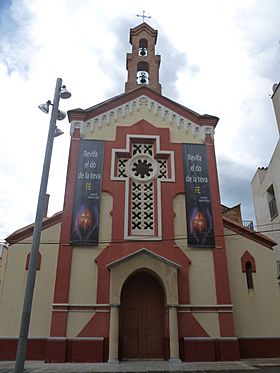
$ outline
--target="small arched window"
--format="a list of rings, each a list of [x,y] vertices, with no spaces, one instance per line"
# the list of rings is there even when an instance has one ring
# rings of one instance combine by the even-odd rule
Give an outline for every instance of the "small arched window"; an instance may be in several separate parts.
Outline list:
[[[248,261],[245,264],[246,274],[247,286],[248,290],[249,290],[254,288],[253,283],[253,277],[252,273],[253,273],[252,263]]]
[[[36,266],[36,270],[40,270],[41,266],[41,254],[42,253],[38,252]],[[26,258],[26,264],[25,269],[28,270],[29,268],[30,257],[30,253],[29,252]]]
[[[145,39],[140,39],[139,44],[139,56],[145,57],[146,55],[147,57],[148,51],[148,41]]]
[[[256,265],[255,260],[253,256],[250,252],[246,250],[242,256],[241,258],[241,262],[242,272],[245,273],[246,277],[247,287],[249,292],[254,289],[253,278],[253,273],[256,273]]]

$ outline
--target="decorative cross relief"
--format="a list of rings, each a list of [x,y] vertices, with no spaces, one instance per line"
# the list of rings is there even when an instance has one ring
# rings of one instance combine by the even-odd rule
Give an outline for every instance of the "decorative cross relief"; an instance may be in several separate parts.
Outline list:
[[[112,149],[112,156],[111,179],[117,181],[125,181],[125,203],[124,226],[124,239],[155,240],[160,240],[162,236],[161,207],[161,182],[175,182],[174,161],[174,151],[162,151],[160,148],[160,136],[130,135],[126,135],[126,149]]]

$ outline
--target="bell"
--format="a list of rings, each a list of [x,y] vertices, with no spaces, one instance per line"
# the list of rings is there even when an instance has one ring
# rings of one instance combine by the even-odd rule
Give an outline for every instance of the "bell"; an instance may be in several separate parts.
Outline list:
[[[140,54],[141,56],[145,56],[146,54],[146,50],[143,46],[141,49],[140,47]]]
[[[140,83],[142,84],[146,84],[147,80],[145,74],[141,74],[140,79]]]

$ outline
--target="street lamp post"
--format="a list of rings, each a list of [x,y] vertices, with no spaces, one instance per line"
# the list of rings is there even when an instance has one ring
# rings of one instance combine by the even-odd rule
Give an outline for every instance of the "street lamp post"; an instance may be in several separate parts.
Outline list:
[[[56,119],[62,119],[62,117],[59,118],[59,114],[63,113],[58,110],[60,98],[69,98],[71,95],[62,84],[62,78],[57,78],[53,103],[52,105],[48,100],[47,105],[46,113],[50,104],[52,108],[48,135],[43,166],[35,220],[34,226],[32,243],[29,263],[29,267],[25,290],[24,300],[21,323],[17,349],[15,369],[15,373],[23,373],[25,361],[31,312],[36,275],[36,266],[39,249],[45,205],[45,197],[47,188],[49,173],[54,137],[64,133],[56,127]]]

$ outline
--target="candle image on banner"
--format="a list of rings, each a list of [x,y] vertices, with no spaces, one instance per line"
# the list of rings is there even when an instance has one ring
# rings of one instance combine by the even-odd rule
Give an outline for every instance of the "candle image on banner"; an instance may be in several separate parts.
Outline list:
[[[104,145],[102,141],[94,140],[80,140],[80,146],[76,177],[72,222],[71,235],[70,241],[74,244],[83,244],[98,245],[100,205],[103,164]]]
[[[207,156],[204,144],[183,144],[184,170],[185,195],[188,238],[188,246],[210,247],[214,247],[215,245],[211,200],[209,180]]]

